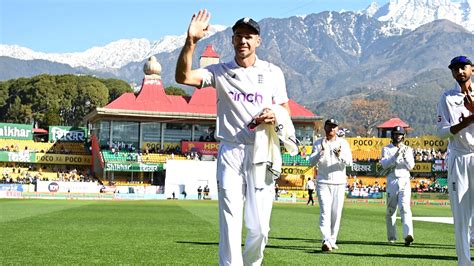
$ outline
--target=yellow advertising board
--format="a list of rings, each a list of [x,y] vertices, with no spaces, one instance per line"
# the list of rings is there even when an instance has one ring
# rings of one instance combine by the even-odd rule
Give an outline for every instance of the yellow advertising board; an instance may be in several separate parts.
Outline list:
[[[413,138],[406,138],[404,143],[414,149],[420,148],[423,149],[447,150],[448,140],[446,139],[440,139],[439,137],[435,136],[421,136],[423,137]]]
[[[81,165],[91,165],[91,157],[93,156],[81,155],[59,154],[37,153],[36,152],[35,157],[37,163],[52,164],[60,164]]]
[[[430,162],[417,162],[414,167],[410,172],[428,173],[430,173],[432,169],[432,163]]]
[[[391,143],[389,138],[346,138],[346,139],[349,143],[351,150],[368,150],[366,151],[373,150],[382,150],[383,147]]]
[[[308,156],[310,155],[312,151],[312,146],[310,145],[306,145],[308,146],[299,146],[299,154],[303,157]],[[281,153],[288,153],[284,146],[281,146]]]
[[[300,188],[304,188],[306,181],[309,177],[313,178],[315,175],[315,168],[308,166],[283,166],[281,176],[277,182],[279,186],[290,187]]]
[[[409,138],[405,138],[404,144],[413,148],[414,149],[420,148],[421,149],[425,149],[446,150],[447,148],[448,140],[444,139],[441,139],[436,136],[421,136],[423,137]],[[352,150],[363,150],[368,151],[375,150],[379,150],[381,151],[383,147],[391,143],[391,138],[345,138],[349,143]]]
[[[299,148],[301,156],[303,157],[308,155],[309,156],[311,154],[312,150],[312,146],[300,146]]]
[[[149,150],[156,149],[156,150],[160,150],[161,148],[161,143],[159,142],[142,142],[142,150],[144,150],[148,147]],[[176,143],[166,142],[163,145],[163,150],[171,149],[175,149],[180,148],[181,144],[180,143]]]

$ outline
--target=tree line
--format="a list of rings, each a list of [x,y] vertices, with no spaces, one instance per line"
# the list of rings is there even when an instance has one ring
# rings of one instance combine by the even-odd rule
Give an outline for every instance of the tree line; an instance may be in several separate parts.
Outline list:
[[[77,75],[68,74],[62,75],[52,75],[44,74],[33,77],[14,79],[0,82],[0,105],[1,121],[11,123],[32,124],[41,128],[47,128],[51,125],[81,126],[83,117],[88,113],[98,107],[102,107],[126,92],[134,92],[129,84],[124,81],[110,78],[104,79],[91,76]]]
[[[55,75],[44,74],[29,78],[22,78],[5,81],[0,81],[0,122],[27,124],[32,124],[41,128],[47,128],[51,125],[84,126],[82,121],[85,115],[97,108],[103,107],[123,94],[127,92],[133,92],[133,88],[126,82],[122,80],[110,78],[106,79],[85,75],[75,75],[71,74]],[[170,86],[164,90],[169,95],[174,95],[189,96],[183,89]]]

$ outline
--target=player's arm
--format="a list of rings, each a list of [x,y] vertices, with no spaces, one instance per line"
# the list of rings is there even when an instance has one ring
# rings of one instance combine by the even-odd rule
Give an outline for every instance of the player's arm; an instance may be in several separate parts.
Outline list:
[[[452,124],[451,123],[449,113],[449,108],[446,102],[446,93],[445,93],[441,95],[439,102],[437,106],[437,122],[436,126],[437,131],[436,132],[439,137],[443,139],[447,138],[452,137],[453,134],[450,129]]]
[[[341,142],[341,149],[340,156],[338,156],[338,160],[342,163],[344,167],[348,166],[352,166],[353,163],[352,154],[350,147],[347,141],[345,141],[345,140]]]
[[[449,128],[450,132],[454,135],[456,134],[463,129],[467,127],[474,122],[474,115],[470,115],[466,117],[465,118],[463,114],[461,116],[461,122],[457,124],[452,126]]]
[[[197,15],[193,14],[190,24],[188,29],[187,36],[185,43],[179,55],[177,62],[175,77],[176,82],[182,84],[198,87],[201,87],[202,79],[202,75],[200,70],[192,70],[192,57],[196,47],[197,42],[204,37],[209,28],[209,22],[211,14],[205,9],[199,11]]]
[[[409,169],[407,170],[411,170],[413,169],[415,165],[415,161],[413,153],[413,149],[410,147],[408,147],[403,158],[404,158],[405,166]]]
[[[316,165],[320,160],[324,153],[323,139],[319,139],[315,141],[313,145],[311,155],[309,156],[309,160],[311,165]]]
[[[444,139],[451,137],[474,122],[474,115],[470,115],[466,117],[462,114],[459,123],[454,124],[459,121],[451,121],[449,113],[450,113],[449,107],[446,102],[446,94],[443,94],[441,97],[437,107],[438,120],[437,121],[437,132],[438,136]]]
[[[384,169],[388,169],[390,167],[395,165],[395,161],[397,156],[392,156],[390,155],[390,151],[388,147],[384,147],[382,150],[382,157],[380,161],[381,164]]]

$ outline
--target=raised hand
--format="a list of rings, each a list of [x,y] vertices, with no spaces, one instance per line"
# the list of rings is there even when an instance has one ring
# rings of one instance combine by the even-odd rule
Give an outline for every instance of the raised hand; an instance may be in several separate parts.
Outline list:
[[[197,14],[193,14],[188,30],[188,40],[192,42],[194,44],[204,37],[209,29],[209,22],[211,15],[212,14],[205,9],[202,10],[200,10]]]

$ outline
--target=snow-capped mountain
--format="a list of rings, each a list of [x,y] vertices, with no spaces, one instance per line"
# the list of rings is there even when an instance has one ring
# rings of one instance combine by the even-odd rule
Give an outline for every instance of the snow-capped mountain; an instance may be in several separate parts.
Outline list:
[[[397,28],[414,30],[420,26],[431,22],[435,20],[446,19],[462,26],[470,31],[474,32],[474,0],[460,0],[456,1],[452,0],[390,0],[388,3],[377,9],[377,4],[374,2],[364,11],[367,15],[372,16],[380,21],[389,22],[392,26]]]
[[[67,53],[48,53],[36,52],[30,49],[16,45],[4,45],[0,44],[0,56],[5,56],[23,60],[31,60],[40,59],[69,65],[72,67],[84,67],[93,70],[119,69],[129,63],[142,61],[152,55],[164,52],[170,52],[184,44],[186,34],[178,36],[166,36],[156,41],[150,41],[146,39],[125,39],[116,41],[108,44],[102,47],[93,47],[83,52]],[[213,25],[207,37],[207,38],[218,32],[225,30],[228,27],[219,25]]]

